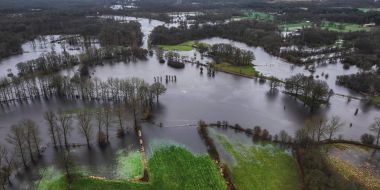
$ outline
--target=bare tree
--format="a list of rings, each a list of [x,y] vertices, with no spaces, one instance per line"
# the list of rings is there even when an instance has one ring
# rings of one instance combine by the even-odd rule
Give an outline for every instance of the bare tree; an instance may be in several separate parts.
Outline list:
[[[71,156],[70,151],[71,150],[65,150],[63,153],[62,157],[61,155],[61,164],[64,171],[68,186],[68,190],[70,190],[72,189],[71,184],[73,180],[73,173],[74,163]]]
[[[7,137],[7,141],[11,144],[15,146],[16,151],[20,154],[22,162],[25,168],[27,168],[27,161],[25,157],[25,144],[24,133],[23,128],[19,125],[12,125],[11,128],[11,130]]]
[[[326,129],[327,136],[328,134],[328,139],[331,140],[335,133],[339,131],[339,130],[343,125],[343,123],[341,122],[339,117],[338,116],[334,116],[328,121]]]
[[[92,129],[91,120],[91,115],[88,113],[84,112],[80,112],[77,116],[77,118],[79,122],[80,126],[80,130],[81,134],[85,137],[86,141],[88,147],[90,147],[90,141]]]
[[[104,112],[104,124],[106,131],[106,141],[108,145],[109,142],[109,130],[111,123],[111,108],[108,106],[107,105],[104,109],[103,114]]]
[[[97,138],[98,136],[98,142],[99,144],[103,144],[104,142],[104,134],[102,130],[102,128],[104,121],[103,111],[104,110],[100,109],[95,113],[95,117],[98,129]]]
[[[34,122],[28,119],[25,119],[20,122],[20,127],[21,125],[23,129],[23,133],[24,139],[25,139],[29,154],[31,162],[35,162],[33,154],[33,143],[31,130],[33,123]]]
[[[119,128],[117,133],[118,137],[123,137],[125,134],[125,130],[123,126],[124,113],[125,113],[123,108],[124,107],[120,106],[116,108],[115,109],[118,120],[119,126]]]
[[[13,163],[14,158],[10,155],[9,154],[8,150],[4,147],[0,145],[0,181],[2,188],[3,189],[5,190],[6,189],[6,185],[11,183],[10,177],[13,169]]]
[[[44,119],[47,121],[48,125],[48,127],[49,133],[52,139],[55,148],[56,146],[57,148],[58,139],[56,138],[58,138],[56,134],[57,130],[56,131],[57,125],[57,118],[54,112],[50,111],[46,111],[44,115]]]
[[[68,141],[68,137],[72,128],[71,123],[71,117],[68,115],[61,112],[58,116],[58,120],[60,124],[60,130],[62,133],[64,141],[65,147],[68,148],[69,146]]]
[[[376,135],[376,144],[379,145],[380,133],[380,118],[378,117],[376,117],[374,122],[373,124],[369,126],[369,130],[375,133]]]
[[[34,147],[37,152],[39,157],[41,156],[40,145],[41,140],[39,136],[39,132],[38,125],[32,120],[28,119],[24,119],[23,121],[22,119],[22,125],[24,126],[27,139],[28,147],[30,143],[31,148],[33,145]],[[33,148],[32,149],[33,151]]]

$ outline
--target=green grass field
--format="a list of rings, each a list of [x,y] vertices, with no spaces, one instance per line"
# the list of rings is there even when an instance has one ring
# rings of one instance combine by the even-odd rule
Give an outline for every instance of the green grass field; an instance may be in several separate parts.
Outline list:
[[[282,150],[270,144],[260,144],[248,145],[230,141],[226,136],[218,135],[217,139],[227,153],[231,155],[234,160],[232,167],[230,169],[232,176],[232,182],[237,189],[244,190],[295,190],[300,189],[300,179],[295,161],[292,156],[286,153]]]
[[[213,64],[214,68],[219,71],[222,71],[228,73],[240,75],[244,76],[249,77],[257,76],[258,74],[258,73],[253,66],[235,66],[228,63],[221,63],[219,64]]]
[[[159,45],[157,46],[161,48],[165,51],[191,51],[193,49],[193,45],[195,45],[195,42],[193,41],[188,41],[180,44],[174,45]]]
[[[273,15],[263,12],[256,11],[252,10],[248,11],[245,11],[244,13],[245,17],[240,17],[243,19],[253,19],[266,22],[274,21],[275,19],[275,17]]]
[[[325,21],[321,23],[321,29],[332,31],[341,32],[352,32],[363,31],[367,31],[371,30],[371,28],[363,27],[362,25],[350,23],[345,23],[331,22]]]
[[[374,96],[370,97],[370,99],[371,103],[376,104],[374,105],[380,106],[380,96]]]
[[[279,25],[279,28],[284,31],[294,31],[299,30],[305,28],[309,28],[314,24],[311,22],[305,21],[303,22],[295,23],[291,23],[283,24]]]
[[[143,165],[141,160],[141,156],[139,151],[135,151],[127,153],[124,151],[120,151],[122,152],[118,152],[117,163],[116,171],[117,175],[120,179],[137,179],[143,176]]]
[[[149,173],[149,182],[136,182],[124,180],[118,180],[98,179],[87,176],[77,176],[71,185],[73,190],[123,190],[127,189],[136,190],[161,190],[165,189],[176,190],[181,190],[185,189],[190,190],[219,190],[226,189],[226,185],[223,178],[219,174],[218,169],[214,162],[210,159],[208,155],[194,155],[183,147],[172,145],[163,146],[159,149],[154,151],[153,155],[149,159],[148,163]],[[52,175],[45,175],[41,181],[41,182],[45,182],[43,186],[40,185],[35,189],[40,190],[50,189],[48,190],[65,190],[67,186],[65,179],[61,173],[52,178]]]
[[[378,11],[380,11],[380,8],[358,8],[359,10],[365,13],[372,11],[380,12]]]

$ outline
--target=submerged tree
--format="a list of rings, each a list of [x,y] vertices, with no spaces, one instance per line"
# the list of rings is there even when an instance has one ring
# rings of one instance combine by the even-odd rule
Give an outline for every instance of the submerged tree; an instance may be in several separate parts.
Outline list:
[[[150,88],[152,92],[156,97],[156,100],[158,104],[159,102],[159,96],[164,93],[166,92],[166,87],[161,83],[157,82],[153,84],[150,87]]]
[[[62,133],[64,141],[64,144],[66,148],[69,148],[69,145],[68,138],[70,134],[72,128],[71,123],[71,117],[68,115],[62,112],[60,112],[58,116],[58,120],[60,125],[60,130]]]
[[[48,125],[48,130],[54,145],[54,147],[57,147],[58,139],[57,139],[58,137],[56,133],[57,129],[55,128],[59,127],[57,125],[57,119],[56,114],[52,111],[46,111],[44,115],[44,119],[45,119]]]
[[[26,158],[25,153],[25,148],[26,142],[24,136],[24,131],[21,125],[12,125],[11,128],[10,132],[7,137],[7,141],[11,144],[14,145],[15,151],[20,154],[22,163],[25,169],[26,168],[28,167]]]
[[[109,129],[111,125],[111,116],[112,112],[110,107],[109,106],[105,106],[103,109],[104,117],[104,124],[106,132],[106,141],[108,145],[109,142]]]
[[[89,113],[85,112],[80,112],[77,116],[78,122],[79,120],[80,130],[81,134],[85,137],[86,141],[88,147],[90,147],[90,141],[92,130],[91,119],[91,115]]]
[[[20,122],[20,125],[22,125],[24,129],[24,134],[27,144],[31,160],[34,161],[33,154],[36,150],[39,158],[41,156],[40,145],[40,140],[38,127],[36,123],[33,120],[29,119],[25,119]]]
[[[339,131],[340,129],[344,124],[341,122],[339,117],[337,116],[333,116],[329,121],[327,124],[326,131],[327,135],[329,140],[331,140],[335,133]]]
[[[378,117],[377,117],[372,125],[370,125],[369,129],[376,134],[376,145],[379,145],[380,133],[380,118]]]
[[[311,77],[304,76],[301,74],[299,74],[286,79],[285,84],[285,92],[290,95],[293,96],[303,102],[305,106],[306,105],[309,106],[311,111],[323,104],[328,104],[329,102],[330,97],[332,94],[326,82],[324,81],[319,80],[315,80]]]

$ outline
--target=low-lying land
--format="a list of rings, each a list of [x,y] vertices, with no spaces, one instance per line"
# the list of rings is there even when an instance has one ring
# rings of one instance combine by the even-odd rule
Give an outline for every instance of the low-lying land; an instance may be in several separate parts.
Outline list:
[[[259,143],[252,145],[247,145],[229,141],[226,136],[217,136],[218,141],[226,152],[231,155],[234,161],[233,165],[231,166],[232,182],[237,189],[258,189],[275,190],[279,189],[286,190],[294,190],[300,188],[300,178],[297,169],[296,163],[290,154],[287,153],[271,144]]]
[[[378,160],[380,155],[368,148],[365,148],[354,145],[340,144],[336,144],[334,145],[330,145],[328,154],[326,160],[328,165],[336,172],[341,175],[346,179],[351,179],[349,180],[355,181],[363,186],[367,189],[380,189],[380,174],[375,172],[377,171],[374,169],[378,167]]]

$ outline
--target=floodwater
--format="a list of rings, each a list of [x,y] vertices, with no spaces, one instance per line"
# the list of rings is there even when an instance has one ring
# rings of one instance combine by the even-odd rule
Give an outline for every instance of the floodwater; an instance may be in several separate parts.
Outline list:
[[[207,76],[206,72],[200,74],[200,68],[194,64],[186,64],[184,69],[175,69],[159,63],[155,55],[145,60],[128,63],[119,62],[91,68],[92,77],[96,77],[104,80],[110,77],[119,78],[139,77],[152,84],[157,76],[173,75],[177,76],[177,81],[166,83],[167,92],[160,97],[160,104],[155,107],[155,115],[151,123],[143,123],[143,134],[149,155],[149,144],[161,139],[167,140],[183,144],[195,153],[206,153],[206,148],[200,139],[195,126],[199,120],[213,122],[226,120],[231,124],[239,123],[242,127],[249,128],[260,126],[267,129],[272,135],[284,130],[293,136],[297,129],[301,128],[308,118],[318,115],[329,117],[337,114],[345,123],[339,133],[346,139],[359,139],[362,134],[368,132],[368,127],[378,115],[378,109],[372,106],[368,106],[356,100],[348,102],[346,98],[335,96],[331,98],[331,105],[322,107],[312,115],[302,103],[280,92],[270,93],[269,85],[260,83],[254,79],[245,78],[219,72],[213,77]],[[0,107],[0,144],[6,143],[5,139],[11,125],[16,123],[23,118],[31,118],[39,124],[44,145],[48,147],[44,155],[41,167],[57,162],[59,154],[55,153],[49,142],[46,123],[43,119],[43,113],[48,110],[68,110],[83,107],[102,106],[96,102],[85,102],[55,99],[46,100],[42,100]],[[123,140],[113,137],[111,142],[112,146],[105,150],[98,149],[94,138],[91,152],[85,147],[74,150],[74,158],[76,162],[90,170],[92,175],[111,176],[109,167],[114,167],[116,150],[124,148],[136,149],[136,139],[131,135]],[[271,56],[259,47],[250,47],[242,43],[219,38],[211,38],[200,41],[211,44],[220,43],[229,43],[241,48],[253,51],[256,57],[253,63],[258,71],[266,75],[272,75],[282,79],[298,73],[311,74],[302,67],[294,66],[278,58]],[[345,88],[335,85],[335,75],[354,73],[359,70],[352,67],[348,70],[343,70],[342,64],[338,63],[333,65],[317,66],[315,75],[319,75],[323,72],[329,74],[329,79],[324,79],[335,92],[356,95]],[[36,58],[43,52],[47,51],[51,48],[48,44],[46,48],[33,50],[26,43],[23,47],[26,53],[3,60],[0,65],[0,74],[6,74],[6,68],[13,68],[17,62]],[[111,17],[121,21],[136,20],[142,24],[142,30],[144,34],[144,47],[148,48],[148,37],[153,28],[166,23],[153,20],[129,17]],[[25,187],[36,178],[35,173],[39,167],[35,167],[30,174],[24,174],[17,178]],[[192,58],[203,63],[210,61],[207,57],[202,59],[200,54],[194,51],[180,52],[182,56]],[[70,138],[73,143],[84,143],[85,139],[81,137],[76,125]],[[69,69],[60,73],[64,75],[72,75],[77,69]],[[359,114],[354,116],[355,110],[359,108]],[[162,128],[157,126],[162,122]]]
[[[72,55],[79,54],[85,50],[83,43],[79,45],[70,45],[67,43],[63,43],[56,41],[67,36],[63,35],[49,35],[47,36],[42,36],[32,41],[27,42],[22,45],[22,54],[15,55],[4,59],[0,59],[0,77],[6,77],[8,73],[18,74],[17,67],[16,68],[17,63],[24,62],[32,60],[39,58],[42,54],[55,51],[57,54],[61,54],[64,51]],[[92,45],[99,48],[99,44],[93,43]],[[50,42],[55,41],[52,43]]]

